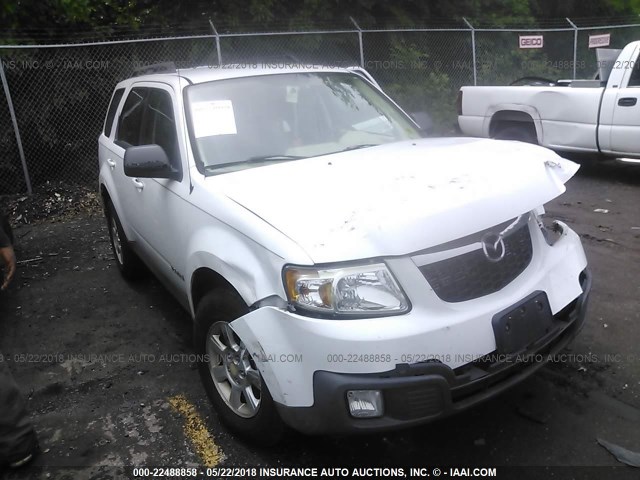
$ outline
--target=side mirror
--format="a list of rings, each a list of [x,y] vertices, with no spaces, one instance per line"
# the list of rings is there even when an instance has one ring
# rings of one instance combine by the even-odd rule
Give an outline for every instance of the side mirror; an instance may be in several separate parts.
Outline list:
[[[182,180],[182,173],[173,167],[166,153],[162,147],[155,144],[148,145],[134,146],[126,149],[123,162],[125,175],[129,177],[154,178],[164,178],[178,180]]]
[[[420,131],[423,135],[427,135],[431,133],[433,129],[433,122],[429,114],[425,112],[413,112],[409,115],[419,127]]]

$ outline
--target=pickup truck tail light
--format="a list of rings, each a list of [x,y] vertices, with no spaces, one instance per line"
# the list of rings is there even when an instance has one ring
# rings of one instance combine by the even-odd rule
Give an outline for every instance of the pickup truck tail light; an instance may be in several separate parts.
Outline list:
[[[463,91],[461,90],[459,90],[457,97],[456,104],[458,117],[462,115],[462,109]]]

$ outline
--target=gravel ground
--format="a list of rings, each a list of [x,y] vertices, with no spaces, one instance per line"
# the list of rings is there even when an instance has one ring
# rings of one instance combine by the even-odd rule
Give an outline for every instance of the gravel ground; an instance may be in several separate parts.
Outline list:
[[[87,202],[84,207],[61,209],[55,220],[43,220],[36,200],[15,198],[11,202],[20,266],[13,286],[0,297],[0,348],[27,397],[44,452],[30,468],[8,474],[7,478],[119,478],[124,475],[123,465],[200,467],[212,460],[222,466],[352,465],[415,466],[621,466],[613,456],[596,442],[598,437],[636,452],[640,450],[640,312],[638,308],[640,295],[640,169],[610,163],[581,172],[569,182],[567,193],[547,206],[548,215],[565,221],[581,235],[595,277],[586,327],[566,352],[566,362],[550,364],[533,377],[499,397],[459,416],[422,427],[388,434],[351,437],[305,437],[294,433],[280,446],[264,450],[239,441],[220,424],[201,387],[193,359],[190,318],[153,277],[131,285],[120,277],[111,255],[105,224],[92,191],[74,195],[61,193],[66,202],[49,193],[50,205]],[[616,478],[637,478],[638,470],[623,466],[615,472]],[[194,440],[193,429],[204,428],[205,446]],[[587,470],[596,473],[593,478],[608,478],[614,470]],[[192,410],[176,408],[177,398],[182,399]]]

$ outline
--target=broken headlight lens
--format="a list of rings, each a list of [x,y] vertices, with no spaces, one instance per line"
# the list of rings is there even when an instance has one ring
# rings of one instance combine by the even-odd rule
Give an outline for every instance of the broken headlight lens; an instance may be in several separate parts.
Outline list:
[[[381,263],[372,265],[338,268],[315,268],[290,266],[284,268],[284,281],[289,303],[297,310],[304,310],[322,315],[339,316],[378,316],[404,313],[409,310],[409,302],[385,264]]]

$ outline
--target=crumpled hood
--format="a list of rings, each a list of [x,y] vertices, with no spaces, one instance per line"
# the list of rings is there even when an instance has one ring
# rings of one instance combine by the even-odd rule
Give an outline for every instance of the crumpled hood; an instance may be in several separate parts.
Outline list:
[[[301,246],[316,263],[334,262],[373,257],[408,254],[486,229],[531,210],[553,199],[565,191],[564,183],[574,175],[579,166],[544,148],[518,142],[463,138],[443,138],[401,142],[239,171],[208,178],[206,184],[258,216]]]

